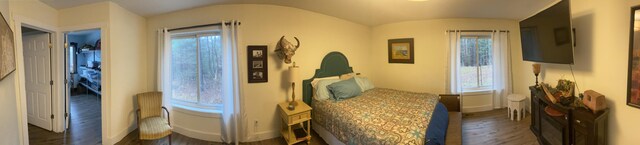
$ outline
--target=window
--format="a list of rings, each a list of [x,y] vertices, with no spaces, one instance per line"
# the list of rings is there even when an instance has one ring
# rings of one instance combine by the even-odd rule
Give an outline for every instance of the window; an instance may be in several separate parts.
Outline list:
[[[484,90],[491,89],[493,82],[493,70],[492,41],[490,36],[478,35],[480,36],[462,36],[460,40],[460,68],[459,68],[462,86],[463,90]]]
[[[180,34],[172,35],[171,44],[171,96],[172,102],[182,105],[186,105],[190,107],[212,107],[221,106],[222,102],[222,59],[221,38],[218,32],[200,33]]]

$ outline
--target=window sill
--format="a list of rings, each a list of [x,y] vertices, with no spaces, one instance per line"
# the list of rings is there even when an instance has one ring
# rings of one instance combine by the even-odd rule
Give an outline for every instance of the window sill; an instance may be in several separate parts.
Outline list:
[[[187,114],[199,116],[203,117],[214,118],[221,118],[222,115],[222,111],[220,110],[208,109],[193,107],[184,105],[176,104],[172,104],[173,109],[176,111]]]
[[[473,90],[469,90],[463,91],[462,95],[468,95],[472,96],[474,95],[478,95],[493,94],[494,92],[494,90],[490,89],[477,89]]]

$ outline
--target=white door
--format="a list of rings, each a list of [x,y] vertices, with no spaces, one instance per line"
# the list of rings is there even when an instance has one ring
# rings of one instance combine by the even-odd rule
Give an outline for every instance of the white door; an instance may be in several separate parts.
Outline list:
[[[49,33],[43,33],[39,34],[23,35],[23,41],[25,69],[25,73],[28,117],[28,123],[48,130],[52,130],[51,103],[52,94],[51,73],[51,51],[49,47],[50,38]]]

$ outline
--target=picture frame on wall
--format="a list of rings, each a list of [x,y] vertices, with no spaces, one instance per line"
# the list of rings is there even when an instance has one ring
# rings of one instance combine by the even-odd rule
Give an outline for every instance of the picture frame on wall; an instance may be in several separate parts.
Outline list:
[[[402,38],[400,39],[389,39],[388,42],[388,63],[402,63],[413,64],[414,62],[414,39],[412,38]]]
[[[16,67],[15,56],[14,39],[13,32],[9,26],[9,25],[5,19],[5,17],[0,12],[0,17],[2,20],[2,22],[0,22],[0,80],[2,80],[14,71],[15,71]]]
[[[629,31],[630,33],[630,38],[628,62],[628,68],[627,101],[627,105],[636,108],[640,108],[640,40],[636,40],[640,37],[640,31],[635,31],[635,29],[639,29],[640,27],[636,27],[635,21],[635,14],[640,12],[640,6],[636,6],[631,8],[631,12],[630,27]]]
[[[268,82],[268,73],[267,50],[268,46],[266,45],[251,45],[247,46],[247,55],[248,77],[248,82],[251,83],[261,83]]]

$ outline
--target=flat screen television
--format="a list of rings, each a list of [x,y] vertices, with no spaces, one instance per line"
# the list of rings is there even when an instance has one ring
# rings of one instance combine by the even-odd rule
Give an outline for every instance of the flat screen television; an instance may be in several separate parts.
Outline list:
[[[562,64],[574,64],[573,51],[574,43],[571,23],[570,0],[562,0],[554,5],[524,20],[520,21],[520,28],[523,60],[526,61]]]

